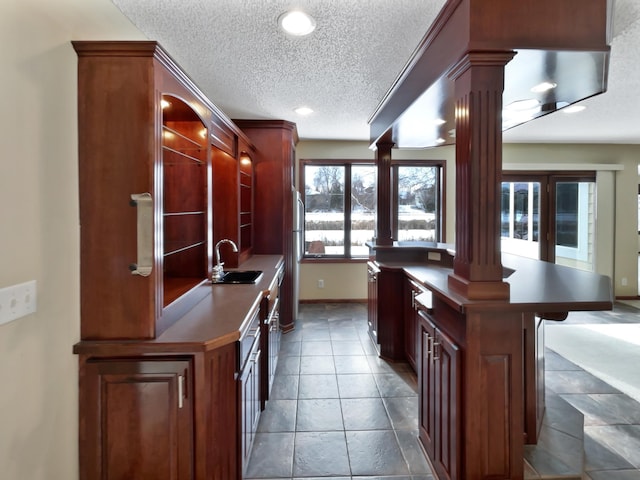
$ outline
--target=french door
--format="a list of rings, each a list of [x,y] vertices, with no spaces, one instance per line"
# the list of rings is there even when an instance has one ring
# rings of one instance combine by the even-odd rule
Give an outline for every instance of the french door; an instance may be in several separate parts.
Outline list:
[[[581,173],[528,174],[507,172],[503,174],[501,190],[501,249],[505,252],[556,263],[584,270],[593,271],[594,264],[595,200],[595,172]]]

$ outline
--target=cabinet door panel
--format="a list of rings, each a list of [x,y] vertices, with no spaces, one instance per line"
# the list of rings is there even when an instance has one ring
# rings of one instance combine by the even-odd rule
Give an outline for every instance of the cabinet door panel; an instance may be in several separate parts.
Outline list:
[[[81,451],[95,448],[90,455],[80,455],[89,462],[81,464],[82,478],[89,479],[127,480],[133,478],[179,480],[193,478],[193,456],[192,451],[193,421],[190,389],[190,361],[97,360],[86,362],[86,375],[82,376],[81,390],[89,389],[86,397],[96,399],[92,404],[84,404],[86,424],[81,427]],[[95,436],[101,440],[95,445],[85,444],[82,440]]]
[[[431,322],[420,313],[419,332],[418,370],[419,400],[419,433],[420,439],[425,449],[430,457],[434,458],[434,443],[436,431],[435,422],[435,410],[436,406],[435,397],[435,371],[433,361],[432,351],[435,334],[435,328]]]
[[[460,350],[446,335],[437,330],[434,347],[435,383],[436,414],[438,419],[437,438],[437,447],[435,451],[435,465],[441,479],[454,479],[459,478],[459,463],[458,459],[460,455],[459,434],[459,422],[457,416],[460,409],[459,397],[460,393],[459,383],[460,377],[458,369],[460,364]]]

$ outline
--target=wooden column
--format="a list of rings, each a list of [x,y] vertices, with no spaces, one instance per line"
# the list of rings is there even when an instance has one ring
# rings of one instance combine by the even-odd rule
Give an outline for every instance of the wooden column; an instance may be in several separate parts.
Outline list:
[[[449,287],[469,299],[509,299],[509,284],[502,281],[502,270],[500,247],[500,194],[502,159],[502,99],[504,87],[504,67],[513,58],[515,51],[492,51],[488,52],[468,52],[451,70],[450,77],[455,81],[456,149],[456,228],[454,270],[449,279]]]
[[[378,245],[393,245],[391,222],[391,183],[391,153],[394,143],[385,135],[376,144],[376,161],[378,169],[377,194],[377,217],[375,235],[375,243]]]

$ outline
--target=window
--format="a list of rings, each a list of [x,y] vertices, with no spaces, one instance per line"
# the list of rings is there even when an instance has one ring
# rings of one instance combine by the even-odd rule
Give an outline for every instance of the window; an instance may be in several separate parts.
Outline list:
[[[591,172],[557,172],[553,174],[536,173],[524,174],[504,173],[501,194],[501,248],[503,252],[539,259],[577,268],[592,271],[594,259],[595,205],[595,174]]]
[[[366,257],[369,253],[366,243],[372,240],[374,235],[376,203],[376,168],[373,163],[317,161],[303,161],[303,176],[305,213],[304,224],[304,254],[309,257]]]
[[[393,188],[392,201],[394,205],[394,215],[392,222],[394,239],[401,242],[408,241],[439,242],[441,238],[441,178],[442,164],[429,162],[397,162],[392,166]]]
[[[370,254],[366,243],[374,240],[377,204],[377,166],[370,160],[301,160],[301,183],[304,187],[304,255],[307,259],[356,258],[366,258]],[[393,178],[392,197],[389,208],[394,212],[392,221],[395,239],[401,241],[441,241],[441,181],[442,163],[418,161],[398,162],[393,163],[392,172]]]

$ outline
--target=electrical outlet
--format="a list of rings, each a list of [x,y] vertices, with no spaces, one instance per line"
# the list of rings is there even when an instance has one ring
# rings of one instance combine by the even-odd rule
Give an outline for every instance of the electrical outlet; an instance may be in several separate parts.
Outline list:
[[[324,280],[322,279],[318,279],[317,284],[318,288],[322,289],[323,287],[324,289]]]
[[[0,289],[0,325],[7,323],[22,317],[36,312],[37,306],[36,280],[27,282],[7,287]]]
[[[628,285],[628,281],[626,277],[623,277],[621,280],[621,284],[622,286],[626,286]]]

